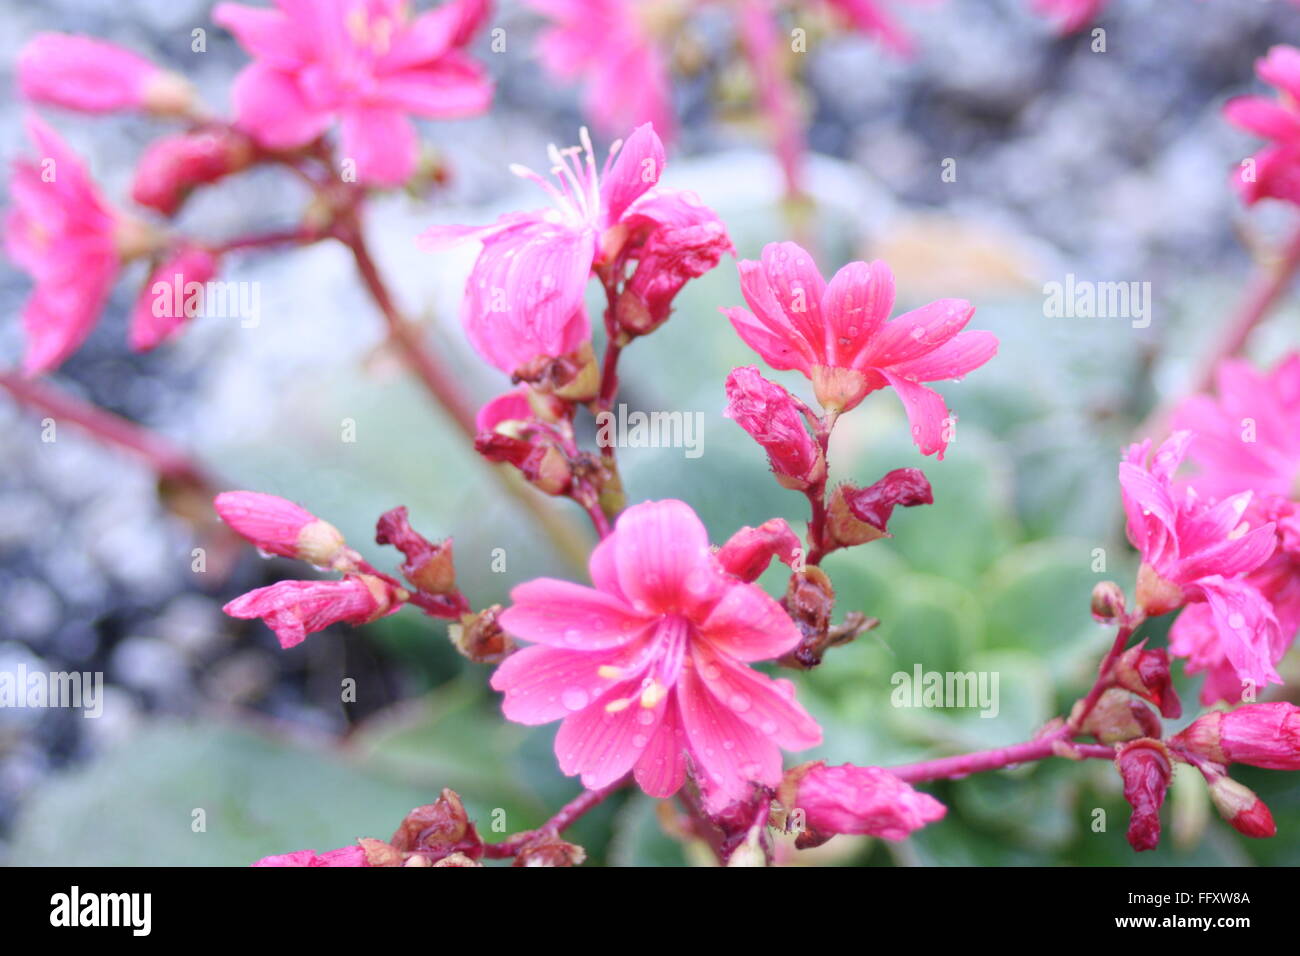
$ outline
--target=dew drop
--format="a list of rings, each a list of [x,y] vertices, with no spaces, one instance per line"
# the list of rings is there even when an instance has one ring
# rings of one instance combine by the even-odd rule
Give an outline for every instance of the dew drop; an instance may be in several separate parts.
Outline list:
[[[1229,616],[1228,622],[1230,627],[1235,630],[1240,630],[1245,626],[1245,621],[1242,615],[1237,613],[1235,613]]]
[[[586,707],[589,701],[589,696],[586,691],[581,688],[575,687],[564,690],[561,696],[561,701],[564,707],[570,711],[579,711]]]

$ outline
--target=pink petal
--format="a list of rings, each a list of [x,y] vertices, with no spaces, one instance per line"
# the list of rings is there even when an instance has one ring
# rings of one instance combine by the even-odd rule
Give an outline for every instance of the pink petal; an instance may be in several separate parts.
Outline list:
[[[756,661],[777,658],[797,645],[801,636],[799,630],[781,605],[756,586],[737,581],[726,592],[699,627],[702,636],[724,653],[740,661]]]
[[[821,729],[793,696],[793,686],[786,682],[778,682],[764,674],[750,668],[703,642],[697,642],[693,648],[696,673],[715,698],[746,723],[757,729],[783,749],[795,751],[818,746],[822,741]]]
[[[500,614],[500,624],[508,633],[527,641],[563,648],[600,650],[625,644],[638,636],[653,619],[639,615],[618,598],[600,591],[570,582],[551,578],[540,578],[518,585],[511,593],[512,605]]]
[[[257,8],[231,3],[220,3],[212,11],[213,21],[229,30],[249,54],[268,66],[283,70],[292,70],[301,66],[310,59],[311,49],[305,42],[300,25],[294,23],[281,11],[265,8]]]
[[[671,796],[679,790],[685,778],[688,743],[681,721],[676,689],[671,694],[660,723],[634,768],[635,779],[644,792],[651,797],[664,798]]]
[[[739,337],[771,367],[777,370],[798,370],[809,376],[814,359],[810,362],[811,351],[803,340],[797,337],[787,327],[785,336],[774,332],[770,326],[762,322],[747,310],[739,307],[725,307],[720,310],[728,317]]]
[[[889,368],[918,359],[934,351],[955,337],[968,323],[975,310],[968,301],[957,299],[940,299],[901,315],[886,323],[867,351],[857,357],[854,367]]]
[[[1199,580],[1196,586],[1202,592],[1210,606],[1218,632],[1220,647],[1242,681],[1251,681],[1257,689],[1282,680],[1275,670],[1274,646],[1278,643],[1278,623],[1269,603],[1254,587],[1240,580],[1231,580],[1215,575]]]
[[[431,11],[420,14],[394,36],[392,46],[380,63],[387,72],[434,62],[456,47],[464,45],[481,26],[491,6],[486,0],[454,0]]]
[[[895,390],[903,404],[908,417],[914,442],[924,456],[937,453],[938,460],[942,461],[948,443],[944,435],[948,413],[944,399],[936,392],[918,383],[903,378],[886,369],[881,369],[880,373]]]
[[[645,123],[634,130],[622,145],[601,185],[601,199],[607,225],[618,221],[633,202],[657,183],[662,174],[665,162],[665,151],[662,143],[651,124]]]
[[[635,698],[641,694],[640,681],[628,681],[616,685],[584,710],[572,714],[564,720],[556,736],[555,751],[561,771],[567,775],[580,774],[584,787],[595,789],[609,785],[631,770],[647,747],[663,715],[666,698],[654,708],[643,708]],[[633,698],[629,705],[612,711],[607,708],[608,704]]]
[[[1242,96],[1228,101],[1223,108],[1225,118],[1235,125],[1262,138],[1284,141],[1300,139],[1300,116],[1271,99],[1259,96]]]
[[[822,301],[822,313],[826,320],[826,354],[835,358],[830,364],[849,367],[853,360],[870,342],[892,311],[895,298],[895,285],[893,273],[883,261],[877,260],[871,263],[851,262],[840,269],[827,286]]]
[[[793,242],[768,243],[762,250],[762,267],[771,299],[784,316],[786,321],[816,350],[824,348],[826,335],[822,317],[821,302],[828,288],[810,253]]]
[[[399,185],[409,179],[414,170],[418,157],[418,144],[414,127],[406,115],[397,109],[374,107],[366,107],[348,110],[342,115],[340,148],[342,161],[353,160],[356,164],[357,179],[362,183],[390,186]]]
[[[1297,99],[1300,99],[1300,51],[1291,46],[1279,44],[1270,48],[1266,57],[1256,60],[1256,70],[1259,77],[1267,83]]]
[[[615,533],[618,542],[615,558],[620,586],[635,608],[644,613],[673,613],[687,610],[712,589],[721,573],[712,562],[706,529],[689,506],[679,500],[646,501],[628,509],[618,518]]]
[[[692,669],[687,668],[677,688],[683,724],[696,770],[696,777],[704,796],[706,810],[714,814],[732,803],[750,796],[754,782],[773,788],[780,782],[782,768],[781,752],[774,742],[741,719],[713,695]]]
[[[992,333],[982,330],[963,332],[926,355],[910,361],[895,364],[892,368],[896,374],[921,382],[957,379],[982,366],[996,355],[1000,343]]]
[[[265,147],[273,149],[292,149],[304,145],[323,133],[331,125],[331,114],[309,107],[292,76],[257,61],[243,70],[235,80],[232,96],[237,117],[237,125],[256,139]]]
[[[630,657],[626,646],[605,651],[570,650],[535,644],[517,651],[498,666],[491,679],[493,689],[504,692],[503,712],[509,720],[528,725],[545,724],[584,709],[608,690],[618,678],[601,677],[599,671],[602,666],[618,667]]]
[[[436,118],[455,118],[476,115],[487,110],[491,103],[493,87],[484,70],[477,62],[462,54],[453,54],[430,66],[408,69],[380,78],[376,95],[388,106],[422,116]]]

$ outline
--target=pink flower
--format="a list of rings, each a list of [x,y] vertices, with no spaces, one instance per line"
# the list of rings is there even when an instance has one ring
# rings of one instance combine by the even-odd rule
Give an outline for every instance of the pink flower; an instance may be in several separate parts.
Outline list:
[[[1235,189],[1244,204],[1253,205],[1263,199],[1276,199],[1300,205],[1300,145],[1275,145],[1264,148],[1250,158],[1231,174],[1230,185]]]
[[[137,164],[132,184],[132,198],[136,202],[171,216],[195,186],[214,182],[249,165],[254,157],[254,147],[247,137],[233,129],[218,128],[165,136],[152,142]]]
[[[328,567],[351,555],[340,532],[331,524],[320,519],[299,505],[274,495],[248,491],[228,491],[215,496],[214,507],[221,519],[237,533],[266,553],[303,560],[320,567]]]
[[[723,308],[741,338],[775,369],[800,371],[812,380],[819,402],[837,414],[857,406],[870,392],[891,385],[905,404],[914,440],[924,455],[937,453],[940,460],[947,445],[947,408],[941,396],[920,383],[960,377],[991,359],[997,350],[997,338],[985,331],[961,332],[975,311],[966,300],[941,299],[888,321],[894,302],[894,278],[884,262],[853,262],[841,268],[827,285],[808,252],[792,242],[765,245],[760,261],[743,260],[738,264],[742,292],[752,312],[739,308]]]
[[[1123,793],[1132,810],[1126,838],[1135,851],[1154,850],[1158,844],[1161,832],[1159,811],[1165,799],[1172,776],[1172,769],[1167,750],[1158,740],[1143,738],[1121,745],[1115,761],[1123,782]]]
[[[86,339],[102,310],[117,275],[121,258],[134,252],[142,227],[106,203],[82,162],[42,119],[30,114],[26,128],[37,149],[37,160],[17,160],[11,182],[13,205],[7,216],[5,236],[7,254],[34,279],[36,286],[22,313],[28,343],[22,366],[29,375],[54,370]]]
[[[726,381],[726,390],[729,402],[724,414],[735,421],[767,451],[772,470],[778,481],[785,487],[801,491],[826,478],[825,458],[815,439],[810,435],[796,400],[782,387],[763,378],[754,366],[733,369]]]
[[[829,767],[819,762],[804,770],[791,772],[791,786],[782,788],[782,799],[793,813],[802,809],[808,835],[800,841],[805,845],[815,845],[835,834],[871,835],[890,840],[902,840],[918,829],[945,816],[946,807],[929,795],[917,791],[894,775],[879,767],[862,767],[849,764]]]
[[[827,5],[838,13],[857,31],[877,39],[888,49],[901,55],[910,55],[913,51],[912,41],[878,0],[826,0]]]
[[[252,591],[226,604],[222,610],[229,616],[242,619],[261,619],[278,637],[282,648],[288,649],[302,642],[308,634],[318,632],[335,623],[364,624],[397,611],[402,602],[387,583],[372,574],[348,575],[341,580],[311,581],[287,580]]]
[[[1279,99],[1253,95],[1234,98],[1224,105],[1224,116],[1233,124],[1272,143],[1242,164],[1241,168],[1232,174],[1231,182],[1245,204],[1252,205],[1265,197],[1300,203],[1300,107],[1296,104],[1300,91],[1300,50],[1290,46],[1278,45],[1271,48],[1266,56],[1256,61],[1256,72],[1260,79],[1277,89],[1280,95]]]
[[[365,850],[359,844],[319,853],[313,850],[304,850],[265,857],[250,865],[254,867],[363,867],[368,866]]]
[[[1264,565],[1276,548],[1273,523],[1250,529],[1241,520],[1250,502],[1251,492],[1236,494],[1211,505],[1188,489],[1178,495],[1171,482],[1193,436],[1182,430],[1163,442],[1148,465],[1150,440],[1131,446],[1118,469],[1130,541],[1142,556],[1137,589],[1138,604],[1147,615],[1161,615],[1195,600],[1208,603],[1219,648],[1241,678],[1259,685],[1280,680],[1274,668],[1281,639],[1279,624],[1269,601],[1242,576]]]
[[[444,118],[474,115],[488,108],[493,91],[483,69],[462,50],[487,15],[487,0],[453,0],[434,11],[411,18],[405,0],[276,0],[276,10],[223,3],[214,8],[214,20],[232,31],[255,60],[238,77],[233,94],[238,124],[269,149],[293,149],[306,145],[340,121],[342,158],[355,161],[359,181],[379,185],[398,185],[410,177],[418,159],[418,140],[409,115]]]
[[[665,140],[673,139],[675,122],[668,65],[654,34],[655,3],[644,0],[527,0],[528,4],[554,23],[538,38],[538,54],[545,69],[563,81],[584,83],[584,109],[600,131],[606,134],[649,122]]]
[[[1032,0],[1032,4],[1037,13],[1053,19],[1059,34],[1069,34],[1081,30],[1098,17],[1106,4],[1107,0]]]
[[[153,349],[201,311],[201,293],[195,295],[195,287],[200,288],[216,275],[218,261],[214,253],[197,246],[183,246],[159,266],[148,279],[134,307],[128,334],[130,347],[137,352]]]
[[[677,279],[698,269],[699,232],[693,229],[718,220],[692,193],[654,189],[664,169],[664,148],[651,125],[638,126],[625,143],[615,143],[601,175],[597,173],[590,140],[584,129],[581,149],[549,149],[559,183],[558,189],[527,168],[511,167],[514,172],[537,183],[555,203],[552,208],[506,215],[486,227],[435,226],[420,236],[421,247],[436,252],[470,238],[484,243],[467,283],[461,314],[468,338],[477,351],[498,368],[526,382],[543,378],[555,360],[589,348],[590,328],[582,297],[592,269],[644,256],[672,266],[669,288],[649,292],[652,276],[634,288],[649,298],[645,307],[659,310],[680,285]],[[672,263],[672,250],[665,245],[670,230],[678,230],[679,241],[688,244],[690,261]],[[580,380],[587,366],[576,359],[581,368],[571,374]]]
[[[128,109],[142,109],[160,115],[182,115],[190,111],[194,104],[192,88],[182,77],[165,71],[143,57],[110,43],[86,37],[59,33],[41,33],[32,38],[19,53],[17,76],[22,96],[30,101],[91,113],[100,113]]]
[[[642,790],[654,797],[666,797],[679,790],[689,765],[712,813],[751,795],[753,783],[775,788],[781,777],[781,748],[796,750],[818,745],[821,730],[795,700],[793,684],[754,672],[746,663],[778,657],[798,644],[801,635],[782,607],[761,590],[726,573],[711,553],[705,528],[689,507],[678,500],[639,503],[621,514],[613,533],[598,545],[589,561],[594,589],[546,577],[516,587],[499,623],[513,635],[537,643],[508,658],[492,676],[492,687],[505,692],[504,711],[509,720],[538,725],[563,718],[554,746],[561,770],[592,788],[607,786],[631,771]]]
[[[1300,708],[1286,702],[1248,704],[1226,712],[1218,711],[1203,715],[1169,741],[1171,745],[1222,765],[1237,763],[1270,769],[1300,770]]]

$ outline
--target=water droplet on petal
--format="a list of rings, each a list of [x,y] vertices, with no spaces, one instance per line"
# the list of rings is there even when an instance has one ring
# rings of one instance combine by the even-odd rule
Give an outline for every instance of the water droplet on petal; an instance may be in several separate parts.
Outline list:
[[[581,688],[573,687],[565,690],[561,696],[561,702],[565,708],[571,711],[579,711],[586,707],[589,701],[589,696],[586,691]]]

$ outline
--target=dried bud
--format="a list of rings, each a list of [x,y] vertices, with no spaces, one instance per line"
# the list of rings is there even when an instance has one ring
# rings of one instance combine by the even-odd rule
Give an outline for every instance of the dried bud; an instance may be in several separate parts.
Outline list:
[[[382,514],[376,526],[376,543],[393,545],[407,557],[401,568],[406,578],[420,590],[429,594],[444,595],[456,592],[456,578],[453,557],[452,539],[448,538],[438,544],[434,544],[413,530],[409,523],[407,510],[403,505]]]
[[[1126,607],[1126,599],[1122,588],[1113,581],[1105,581],[1097,583],[1093,590],[1091,598],[1091,613],[1099,623],[1109,624],[1125,615]]]
[[[1241,834],[1254,838],[1267,838],[1276,835],[1276,825],[1268,808],[1252,790],[1226,776],[1217,775],[1209,783],[1210,796],[1222,817]]]
[[[515,650],[515,644],[499,625],[498,620],[502,608],[498,603],[476,613],[462,615],[460,624],[449,625],[449,637],[460,654],[470,660],[481,663],[498,663]]]
[[[791,575],[782,604],[800,630],[802,637],[798,646],[779,661],[782,665],[807,669],[819,664],[828,645],[831,614],[834,607],[834,591],[829,578],[820,568],[814,566]]]
[[[1146,650],[1144,640],[1123,653],[1116,662],[1113,674],[1115,683],[1156,705],[1163,717],[1173,719],[1181,716],[1181,705],[1172,682],[1168,654],[1165,648]]]
[[[1091,735],[1104,744],[1110,745],[1145,737],[1158,737],[1162,734],[1160,721],[1149,707],[1121,688],[1110,688],[1101,695],[1078,730],[1082,733]],[[1084,701],[1079,701],[1075,706],[1081,708]]]
[[[513,866],[520,867],[565,867],[578,866],[586,860],[585,850],[580,846],[562,840],[553,836],[543,836],[526,844],[516,856]]]
[[[1300,708],[1285,702],[1245,704],[1229,712],[1211,712],[1199,718],[1171,740],[1171,745],[1223,765],[1239,763],[1270,769],[1300,770]]]
[[[404,854],[390,844],[374,838],[362,838],[357,841],[360,847],[364,851],[367,865],[371,867],[396,867],[404,865]]]
[[[472,859],[479,859],[483,853],[483,843],[467,815],[460,797],[454,791],[444,788],[437,802],[413,809],[404,819],[390,841],[393,847],[401,851],[424,854],[434,862],[454,853],[460,853]]]
[[[729,403],[724,414],[735,421],[759,443],[767,453],[773,473],[782,486],[795,490],[804,490],[826,479],[825,457],[820,447],[807,430],[803,415],[794,398],[782,387],[764,378],[754,366],[734,368],[726,380],[726,390]]]
[[[1116,759],[1116,765],[1122,777],[1124,797],[1133,809],[1126,838],[1135,851],[1154,849],[1158,845],[1161,829],[1159,811],[1165,799],[1172,776],[1172,766],[1166,749],[1160,741],[1149,738],[1142,738],[1120,746]]]
[[[848,484],[837,486],[831,496],[827,526],[831,543],[838,548],[863,544],[889,535],[887,525],[895,506],[909,507],[933,503],[932,487],[920,469],[904,468],[893,470],[867,488],[858,489]]]
[[[583,403],[595,399],[599,391],[601,373],[591,343],[587,340],[574,352],[557,358],[541,355],[528,364],[517,369],[514,374],[515,381],[529,383],[542,392],[570,402]]]
[[[461,852],[454,852],[436,861],[431,864],[427,862],[427,858],[413,857],[408,861],[407,865],[420,865],[438,867],[483,867],[479,861]],[[425,862],[417,864],[413,861],[422,858]]]
[[[747,583],[754,581],[765,571],[774,557],[793,569],[802,548],[801,541],[784,519],[773,518],[756,528],[745,527],[736,532],[716,553],[717,560],[727,572]]]

